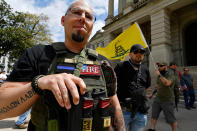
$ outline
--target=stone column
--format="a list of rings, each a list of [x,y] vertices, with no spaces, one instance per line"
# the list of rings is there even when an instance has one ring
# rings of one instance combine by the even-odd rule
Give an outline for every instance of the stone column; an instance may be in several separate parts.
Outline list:
[[[126,0],[127,5],[128,4],[131,4],[133,0]]]
[[[171,19],[171,35],[172,39],[171,39],[172,41],[173,59],[174,57],[173,61],[177,63],[179,65],[184,65],[183,60],[184,62],[183,57],[184,59],[183,55],[184,57],[183,52],[183,46],[180,40],[181,40],[180,31],[181,33],[180,26],[180,21],[182,20],[180,20],[178,15],[175,12],[171,17],[172,21]]]
[[[108,5],[108,17],[113,17],[114,15],[114,0],[109,0]]]
[[[126,6],[123,12],[123,14],[126,14],[132,10],[133,10],[133,9],[132,5],[131,7],[133,0],[126,0]]]
[[[105,23],[106,25],[112,22],[112,18],[114,17],[114,0],[109,0],[108,3],[108,17],[105,19]]]
[[[114,38],[112,34],[110,33],[106,34],[104,34],[104,47],[106,47],[113,39],[114,41]]]
[[[171,36],[170,27],[170,19],[168,11],[164,9],[161,10],[153,13],[152,12],[151,19],[151,42],[152,50],[151,52],[153,57],[155,61],[153,62],[161,62],[163,61],[169,63],[173,59],[172,56]],[[154,71],[155,70],[153,65],[156,63],[153,63],[152,58],[148,58],[150,59],[149,64],[150,71]]]
[[[119,0],[118,3],[118,14],[121,14],[123,10],[123,0]]]

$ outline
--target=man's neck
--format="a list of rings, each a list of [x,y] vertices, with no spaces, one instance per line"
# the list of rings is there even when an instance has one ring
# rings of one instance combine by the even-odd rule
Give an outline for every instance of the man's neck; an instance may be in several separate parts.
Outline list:
[[[132,65],[135,70],[138,70],[141,64],[136,63],[130,59],[129,58],[129,63]]]
[[[64,43],[67,49],[74,53],[80,53],[83,48],[85,48],[85,44],[83,43],[79,43],[73,42],[73,43],[66,41]]]

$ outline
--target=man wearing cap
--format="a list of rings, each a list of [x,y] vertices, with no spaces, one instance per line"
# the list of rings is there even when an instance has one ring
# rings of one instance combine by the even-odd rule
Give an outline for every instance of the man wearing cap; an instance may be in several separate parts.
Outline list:
[[[165,117],[168,123],[170,123],[172,128],[172,131],[176,131],[177,125],[177,123],[174,112],[174,90],[175,80],[175,76],[171,74],[168,70],[168,68],[167,63],[163,62],[156,65],[158,65],[158,70],[155,71],[155,73],[157,77],[157,84],[156,82],[157,93],[156,97],[154,99],[152,106],[152,116],[151,125],[151,129],[148,129],[148,131],[155,131],[155,127],[157,122],[157,120],[161,111],[163,110]]]
[[[148,107],[146,105],[146,100],[147,102],[146,95],[146,91],[149,87],[151,84],[151,79],[149,71],[146,67],[141,64],[141,63],[144,58],[145,50],[143,46],[139,44],[136,44],[131,47],[129,55],[130,59],[126,61],[118,63],[114,69],[116,73],[117,79],[117,94],[120,101],[123,112],[125,123],[125,124],[127,131],[142,131],[146,124]]]

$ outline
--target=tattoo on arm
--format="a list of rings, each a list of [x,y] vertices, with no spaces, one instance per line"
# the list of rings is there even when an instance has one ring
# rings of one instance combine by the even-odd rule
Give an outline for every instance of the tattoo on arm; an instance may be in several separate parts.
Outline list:
[[[24,96],[17,99],[18,100],[13,101],[8,105],[1,108],[0,109],[0,115],[4,113],[6,113],[13,109],[17,107],[21,104],[25,102],[29,99],[34,96],[35,92],[32,90],[28,90],[30,91],[26,92]]]
[[[112,122],[111,120],[112,126],[114,131],[125,131],[124,118],[123,117],[122,110],[120,109],[116,109],[111,103],[110,107],[110,111],[112,118]]]

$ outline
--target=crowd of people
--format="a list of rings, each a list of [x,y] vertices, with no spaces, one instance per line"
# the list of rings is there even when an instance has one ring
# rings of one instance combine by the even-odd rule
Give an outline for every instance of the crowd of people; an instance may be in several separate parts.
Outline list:
[[[178,71],[178,66],[175,62],[171,62],[168,67],[167,63],[163,62],[161,63],[157,63],[158,67],[158,71],[155,72],[155,73],[157,77],[157,83],[155,88],[151,94],[147,98],[151,99],[155,93],[157,95],[156,96],[153,101],[152,108],[152,117],[150,130],[149,128],[148,131],[155,131],[155,127],[160,113],[162,110],[164,114],[167,122],[171,124],[172,130],[172,131],[176,131],[177,127],[177,122],[174,111],[176,107],[178,112],[178,108],[177,105],[179,102],[179,96],[182,92],[184,96],[185,104],[185,108],[189,110],[192,108],[194,109],[196,108],[194,104],[195,99],[195,95],[192,76],[189,73],[189,69],[185,67],[184,69],[183,67],[183,75],[179,69]],[[190,99],[187,98],[191,97],[190,98]]]
[[[29,49],[22,55],[14,66],[14,68],[10,75],[6,79],[5,72],[1,73],[0,78],[1,82],[5,82],[1,85],[0,92],[0,119],[21,115],[16,123],[17,127],[22,128],[27,128],[27,123],[29,123],[28,127],[28,131],[42,130],[44,131],[58,125],[59,128],[64,128],[74,121],[77,123],[78,117],[63,119],[60,112],[66,115],[70,112],[79,113],[82,117],[84,114],[79,112],[79,106],[85,106],[83,110],[91,108],[92,112],[85,116],[93,119],[93,124],[92,129],[96,131],[102,128],[110,129],[116,131],[143,131],[147,121],[147,115],[150,108],[147,104],[147,93],[151,85],[151,76],[148,68],[142,64],[146,51],[142,45],[136,44],[131,47],[129,55],[129,60],[124,61],[117,64],[113,70],[109,62],[104,56],[98,55],[94,50],[86,50],[85,46],[88,42],[89,37],[92,31],[94,20],[93,9],[87,1],[83,0],[76,0],[70,5],[65,14],[61,19],[61,23],[64,29],[65,39],[65,43],[55,43],[51,45],[37,45]],[[150,100],[155,95],[152,106],[152,110],[151,125],[149,131],[155,131],[155,127],[161,111],[163,111],[167,122],[171,124],[172,131],[176,131],[177,125],[177,121],[174,113],[175,107],[179,101],[179,90],[183,91],[186,109],[194,108],[195,95],[192,76],[189,73],[189,69],[185,67],[182,75],[177,69],[177,64],[173,62],[169,65],[164,62],[158,62],[155,72],[155,77],[157,77],[155,89],[148,97]],[[99,122],[95,120],[101,116],[95,114],[100,113],[101,108],[106,110],[102,115],[107,115],[107,117],[102,117],[104,123],[104,127],[100,127]],[[80,97],[84,96],[83,102],[87,100],[90,105],[82,105]],[[31,118],[29,122],[27,116],[31,109]],[[72,121],[63,125],[61,120]],[[72,128],[81,128],[79,125],[75,124]],[[99,104],[100,109],[95,108],[94,104]],[[52,98],[46,95],[51,92]],[[51,100],[48,104],[46,98]],[[52,115],[49,113],[57,113]],[[56,102],[52,103],[54,99]]]

